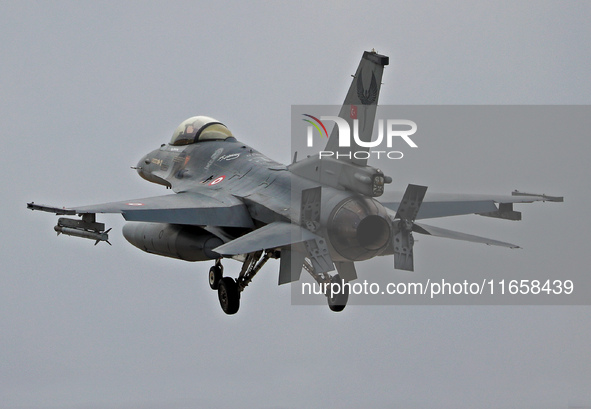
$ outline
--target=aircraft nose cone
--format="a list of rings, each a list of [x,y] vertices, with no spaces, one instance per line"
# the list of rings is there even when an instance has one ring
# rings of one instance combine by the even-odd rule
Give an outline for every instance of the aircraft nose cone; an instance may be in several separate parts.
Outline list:
[[[138,169],[140,169],[144,166],[148,165],[150,162],[149,158],[148,160],[148,155],[145,155],[139,160],[137,165]]]
[[[143,178],[145,178],[145,174],[144,169],[150,162],[148,158],[148,155],[144,155],[138,162],[136,166],[136,170],[139,175]]]

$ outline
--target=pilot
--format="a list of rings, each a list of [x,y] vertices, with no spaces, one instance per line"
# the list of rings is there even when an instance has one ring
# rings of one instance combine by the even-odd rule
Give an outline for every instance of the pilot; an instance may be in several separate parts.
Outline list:
[[[185,129],[185,134],[187,134],[189,135],[194,133],[195,131],[194,124],[188,124]]]

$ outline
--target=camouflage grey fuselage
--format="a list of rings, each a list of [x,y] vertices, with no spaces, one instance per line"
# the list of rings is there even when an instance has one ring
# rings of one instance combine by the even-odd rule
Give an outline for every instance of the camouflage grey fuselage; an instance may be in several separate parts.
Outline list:
[[[244,203],[256,227],[279,221],[301,224],[300,206],[302,193],[308,189],[321,188],[321,200],[318,230],[313,232],[327,238],[334,261],[351,261],[364,260],[385,252],[390,236],[390,223],[385,209],[376,201],[353,192],[324,185],[292,173],[289,167],[272,160],[254,149],[231,137],[224,140],[206,141],[183,146],[163,145],[142,158],[137,165],[137,172],[146,180],[166,186],[177,193],[197,192],[226,201],[229,194]],[[367,219],[365,224],[374,231],[357,233],[359,224],[369,216],[379,217],[382,221]],[[225,233],[231,236],[245,234],[249,229],[224,228]],[[373,242],[363,248],[353,249],[357,239]]]
[[[217,291],[220,304],[227,314],[237,313],[240,302],[240,294],[269,258],[280,258],[278,284],[297,281],[304,268],[320,284],[347,283],[357,278],[354,262],[393,253],[395,269],[414,271],[413,233],[514,248],[513,244],[418,223],[421,219],[472,214],[519,221],[521,213],[513,210],[513,204],[537,201],[562,201],[561,197],[514,192],[510,195],[444,195],[427,193],[427,186],[408,184],[404,192],[388,192],[386,200],[382,196],[392,179],[367,163],[380,90],[383,71],[390,59],[373,51],[364,52],[338,117],[331,117],[341,124],[333,129],[322,155],[306,158],[286,166],[272,160],[236,139],[229,129],[215,119],[203,116],[190,117],[177,127],[170,142],[144,156],[135,168],[142,178],[174,190],[174,194],[67,208],[28,203],[29,209],[82,218],[59,218],[54,230],[60,234],[109,243],[105,224],[96,221],[96,214],[119,213],[128,221],[122,233],[131,244],[148,253],[190,261],[216,260],[209,271],[209,286]],[[341,311],[347,303],[348,293],[343,285],[339,293],[326,293],[328,305],[334,311]],[[243,262],[237,279],[223,275],[222,258],[234,258]],[[340,134],[340,126],[360,131],[353,139]]]

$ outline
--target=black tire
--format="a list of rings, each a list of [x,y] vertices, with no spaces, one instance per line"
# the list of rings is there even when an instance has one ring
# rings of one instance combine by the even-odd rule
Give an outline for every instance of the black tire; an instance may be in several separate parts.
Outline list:
[[[342,291],[331,294],[330,291],[330,286],[329,289],[329,293],[325,296],[327,296],[327,302],[330,309],[334,312],[341,312],[345,307],[348,301],[349,293],[349,286],[345,287],[343,281],[338,274],[331,278],[331,283],[337,283],[341,286],[340,289]]]
[[[217,290],[219,286],[220,281],[222,278],[222,272],[220,267],[216,265],[217,266],[212,266],[209,271],[209,284],[211,289],[213,290]]]
[[[222,309],[226,314],[230,315],[234,314],[238,311],[240,303],[240,294],[238,290],[238,287],[234,279],[230,277],[224,277],[219,281],[218,294],[219,301]]]

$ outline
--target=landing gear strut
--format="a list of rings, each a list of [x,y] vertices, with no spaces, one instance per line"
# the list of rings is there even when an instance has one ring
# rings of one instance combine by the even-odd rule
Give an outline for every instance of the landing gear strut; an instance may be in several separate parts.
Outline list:
[[[221,259],[217,259],[215,265],[210,268],[209,273],[209,284],[211,289],[213,290],[217,290],[219,286],[220,280],[222,279],[223,275],[223,267],[221,263]]]
[[[230,277],[223,277],[223,273],[224,269],[221,263],[221,258],[216,260],[215,265],[210,268],[208,277],[210,287],[218,292],[218,297],[222,310],[229,315],[235,314],[239,310],[241,293],[247,287],[269,258],[276,258],[279,256],[278,252],[270,251],[259,251],[247,254],[237,279]],[[326,289],[327,302],[330,309],[335,312],[339,312],[343,310],[348,302],[349,292],[349,288],[338,274],[331,277],[327,272],[317,273],[311,263],[306,259],[303,266],[317,282]]]
[[[221,259],[216,260],[215,265],[210,268],[209,275],[209,283],[211,288],[218,291],[218,297],[222,310],[229,315],[235,314],[239,309],[241,292],[247,287],[254,277],[270,257],[278,256],[272,251],[266,251],[263,256],[263,251],[258,251],[247,255],[238,278],[234,279],[230,277],[223,277],[223,267],[221,263]]]

